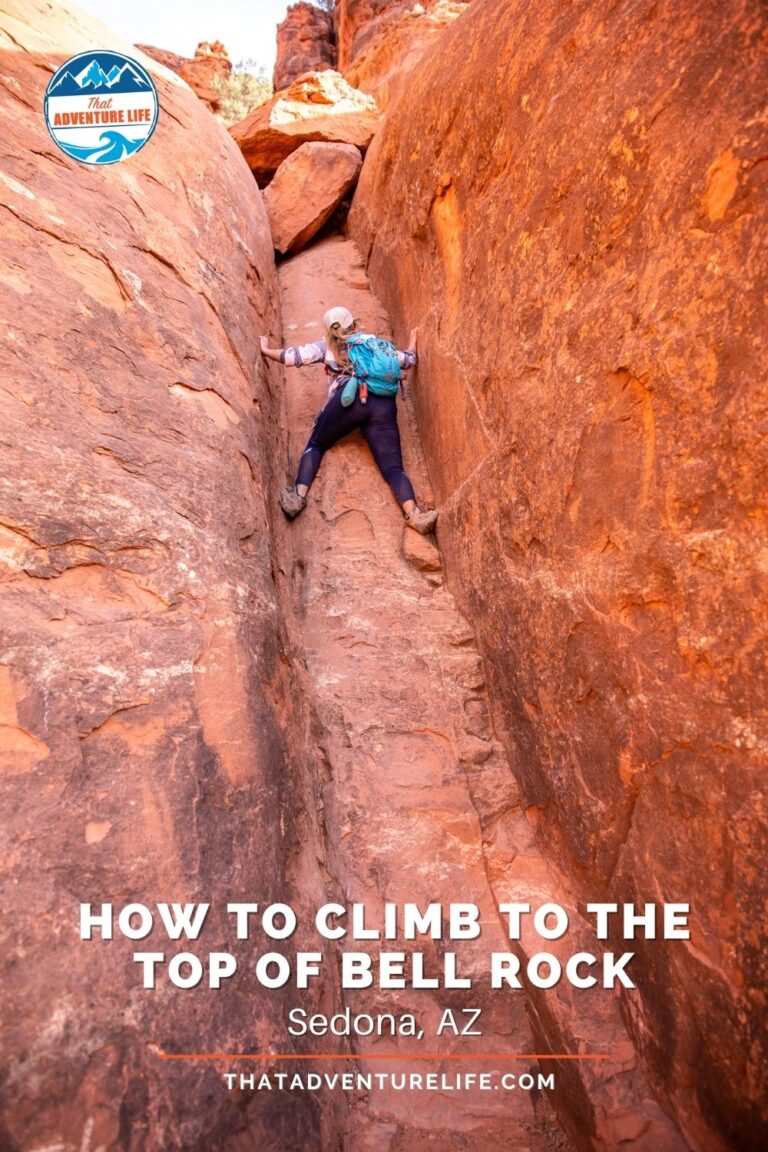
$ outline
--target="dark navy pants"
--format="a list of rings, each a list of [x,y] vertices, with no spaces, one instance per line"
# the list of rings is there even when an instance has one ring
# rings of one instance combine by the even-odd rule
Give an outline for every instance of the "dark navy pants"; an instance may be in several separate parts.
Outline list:
[[[396,409],[396,397],[374,395],[369,390],[367,404],[362,404],[358,394],[350,407],[343,407],[341,403],[342,388],[339,388],[328,400],[316,419],[309,441],[299,462],[296,484],[311,486],[324,454],[332,446],[355,429],[360,428],[371,450],[378,468],[401,505],[415,498],[413,487],[403,468],[401,448]]]

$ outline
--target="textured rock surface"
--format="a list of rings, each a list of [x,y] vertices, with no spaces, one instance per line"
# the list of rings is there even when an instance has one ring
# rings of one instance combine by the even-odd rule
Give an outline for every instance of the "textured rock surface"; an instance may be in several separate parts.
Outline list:
[[[198,97],[214,112],[218,109],[220,97],[220,87],[228,78],[232,71],[232,64],[224,47],[218,41],[211,45],[205,43],[198,45],[193,59],[183,61],[178,73],[190,86]]]
[[[277,27],[277,51],[273,77],[273,85],[276,92],[284,89],[305,72],[335,68],[335,51],[332,16],[313,3],[302,2],[289,5],[285,19]]]
[[[487,761],[499,756],[488,721],[479,659],[469,632],[445,588],[435,588],[402,554],[404,533],[413,537],[358,433],[327,453],[305,510],[291,528],[290,575],[298,627],[306,647],[308,671],[317,696],[324,773],[320,799],[328,845],[326,865],[345,902],[364,902],[372,923],[380,923],[383,902],[473,900],[481,909],[484,937],[461,950],[463,970],[478,979],[472,991],[345,991],[345,1002],[355,1012],[372,1011],[416,1014],[427,1035],[423,1041],[385,1037],[352,1040],[364,1072],[380,1072],[376,1057],[408,1051],[532,1051],[523,998],[491,993],[485,980],[488,952],[505,946],[484,870],[481,829],[469,789],[466,771],[469,745],[480,746]],[[404,1152],[436,1145],[449,1152],[476,1146],[486,1152],[544,1152],[548,1125],[522,1093],[423,1093],[415,1110],[409,1093],[377,1088],[352,1111],[346,1136],[349,1148]],[[328,306],[344,301],[367,330],[387,333],[387,319],[370,293],[355,245],[334,237],[280,266],[281,304],[286,340],[300,343],[317,337],[318,320]],[[285,371],[290,458],[295,464],[328,387],[320,365]],[[444,1007],[483,1006],[486,1035],[473,1041],[433,1036]],[[409,415],[401,405],[400,422],[405,440],[406,464],[425,504],[429,496]],[[517,804],[517,791],[508,769],[504,771],[508,791],[497,804],[513,824],[527,826]],[[429,1071],[453,1073],[451,1058],[428,1063]],[[358,942],[355,949],[379,951],[380,942]],[[412,1071],[413,1063],[405,1059],[386,1068]],[[396,949],[419,950],[419,944],[399,941]],[[430,964],[436,964],[433,941],[427,941]]]
[[[154,46],[142,44],[135,45],[148,56],[172,71],[180,74],[183,65],[189,62],[189,58],[174,53]]]
[[[263,194],[269,217],[274,246],[281,253],[300,251],[323,226],[356,182],[362,163],[362,158],[358,149],[352,145],[319,143],[303,144],[285,160]]]
[[[172,989],[163,977],[156,992],[142,991],[134,941],[79,941],[79,904],[202,900],[214,903],[198,951],[229,950],[234,938],[222,906],[226,899],[310,901],[322,899],[301,763],[307,743],[271,574],[268,495],[276,485],[270,462],[276,414],[258,354],[257,332],[276,323],[273,252],[266,214],[251,176],[229,136],[173,76],[148,60],[163,107],[155,137],[131,160],[98,170],[65,158],[47,133],[41,112],[45,84],[62,61],[94,43],[135,54],[80,12],[34,0],[5,4],[0,22],[0,104],[6,129],[0,200],[3,257],[0,266],[2,461],[0,469],[0,830],[0,897],[4,921],[0,1015],[2,1019],[2,1149],[208,1149],[336,1147],[334,1120],[319,1097],[258,1094],[232,1102],[214,1064],[162,1063],[157,1051],[250,1050],[283,1035],[283,992],[264,994],[244,972],[240,994]],[[185,949],[154,934],[149,947],[174,954]]]
[[[443,513],[439,535],[452,581],[490,664],[495,714],[542,843],[586,899],[692,901],[692,941],[637,941],[637,996],[623,1008],[656,1090],[696,1148],[756,1149],[765,1145],[765,940],[762,915],[766,878],[764,636],[765,544],[759,533],[765,506],[765,249],[758,244],[764,223],[766,138],[760,108],[766,85],[764,5],[740,0],[723,23],[719,4],[648,3],[604,11],[590,4],[475,2],[413,78],[366,159],[350,221],[367,253],[372,278],[401,328],[422,324],[417,406],[425,451]],[[495,67],[488,69],[487,44],[494,42]]]
[[[205,44],[199,45],[194,58],[183,57],[163,49],[145,45],[135,45],[153,59],[181,76],[197,95],[213,112],[217,111],[219,103],[219,85],[228,78],[232,70],[232,65],[224,48],[217,41],[213,46]]]
[[[428,1064],[429,1070],[451,1072],[450,1053],[530,1051],[523,992],[509,995],[489,990],[488,952],[511,947],[499,930],[494,904],[509,900],[572,905],[568,893],[539,855],[503,750],[494,736],[481,661],[471,633],[444,586],[439,552],[432,540],[405,529],[389,490],[377,473],[362,438],[355,436],[327,453],[307,508],[291,529],[292,555],[289,559],[297,627],[307,648],[308,669],[318,700],[319,745],[325,769],[320,801],[328,843],[326,866],[347,900],[363,902],[375,917],[384,900],[473,900],[482,910],[483,935],[476,945],[460,951],[462,966],[477,979],[472,992],[381,992],[377,1011],[413,1011],[429,1036],[444,1007],[482,1006],[484,1036],[476,1040],[431,1037],[431,1050],[448,1052],[447,1060]],[[631,1152],[681,1152],[683,1144],[653,1102],[611,993],[575,991],[567,986],[535,995],[529,1006],[537,1050],[587,1055],[582,1063],[558,1063],[556,1096],[578,1147]],[[477,1148],[489,1152],[568,1146],[563,1137],[552,1143],[545,1101],[536,1099],[536,1125],[529,1106],[483,1092],[422,1098],[417,1112],[403,1094],[382,1089],[354,1112],[349,1125],[353,1149],[414,1152],[430,1139],[446,1149]],[[344,301],[367,329],[387,333],[387,317],[371,296],[355,245],[331,238],[280,266],[283,326],[288,340],[301,343],[317,336],[318,318],[328,306]],[[291,463],[295,463],[327,386],[321,366],[285,371]],[[431,499],[412,420],[409,382],[399,416],[407,466],[423,503]],[[413,1041],[358,1041],[354,1050],[379,1054],[413,1049]],[[354,1010],[370,1010],[370,994],[347,991],[344,1002]],[[524,960],[541,948],[541,938],[524,938],[517,951]],[[598,944],[583,933],[577,946],[595,953]],[[362,1066],[374,1072],[378,1065],[361,1057]],[[592,1063],[591,1056],[604,1053],[610,1058]]]
[[[391,99],[405,76],[412,70],[435,41],[469,6],[469,0],[425,0],[424,4],[405,0],[338,0],[334,12],[337,42],[337,67],[354,86],[366,92],[375,94],[379,107],[383,109]]]
[[[260,185],[268,183],[283,160],[302,144],[311,141],[347,143],[365,150],[380,122],[374,98],[355,90],[335,71],[307,74],[230,129]]]

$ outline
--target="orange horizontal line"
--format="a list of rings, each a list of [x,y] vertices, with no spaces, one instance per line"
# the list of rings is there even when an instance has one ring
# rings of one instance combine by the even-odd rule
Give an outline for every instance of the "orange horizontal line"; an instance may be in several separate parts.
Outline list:
[[[442,1053],[365,1053],[353,1054],[326,1053],[304,1054],[278,1053],[167,1053],[159,1050],[155,1053],[163,1060],[225,1060],[229,1061],[246,1060],[294,1061],[337,1060],[395,1060],[399,1061],[418,1060],[465,1060],[469,1061],[502,1060],[604,1060],[610,1059],[610,1054],[583,1054],[517,1053],[476,1053],[472,1054]]]

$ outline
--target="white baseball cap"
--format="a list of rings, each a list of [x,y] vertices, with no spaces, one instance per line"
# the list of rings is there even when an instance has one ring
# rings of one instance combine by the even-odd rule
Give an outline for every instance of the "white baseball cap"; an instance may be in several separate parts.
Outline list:
[[[335,328],[338,328],[345,332],[355,326],[355,319],[352,314],[347,308],[339,306],[329,309],[324,316],[324,323],[326,330],[330,331]]]

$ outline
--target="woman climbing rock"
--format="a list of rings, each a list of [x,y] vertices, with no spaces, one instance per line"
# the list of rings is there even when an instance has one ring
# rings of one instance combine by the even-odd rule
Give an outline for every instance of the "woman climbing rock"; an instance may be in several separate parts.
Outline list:
[[[349,309],[334,306],[324,315],[325,339],[285,349],[269,348],[267,336],[260,339],[261,355],[289,366],[301,367],[307,364],[323,362],[330,379],[328,400],[318,415],[306,447],[300,459],[295,482],[281,491],[280,502],[284,513],[291,520],[306,506],[308,491],[316,475],[324,453],[341,439],[357,428],[361,429],[382,475],[389,484],[402,509],[408,526],[424,535],[434,528],[438,512],[419,509],[411,483],[403,468],[396,408],[396,395],[401,374],[416,365],[416,330],[412,331],[408,347],[403,350],[373,336],[356,332],[356,322]]]

